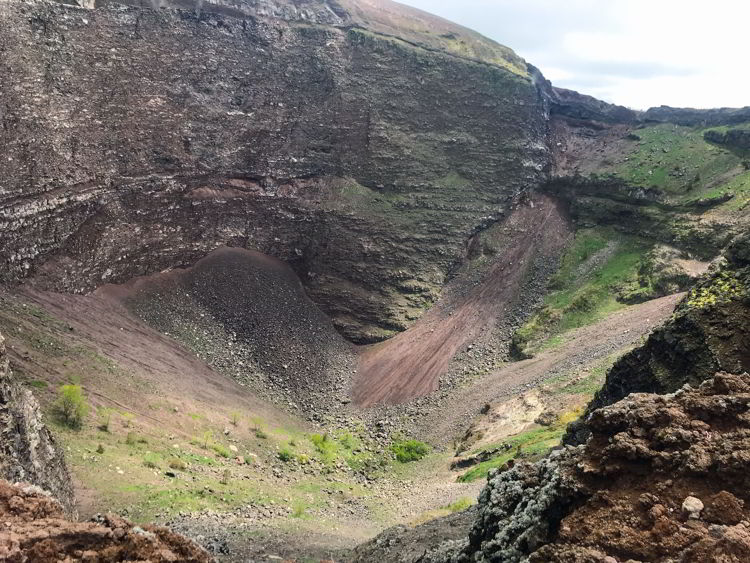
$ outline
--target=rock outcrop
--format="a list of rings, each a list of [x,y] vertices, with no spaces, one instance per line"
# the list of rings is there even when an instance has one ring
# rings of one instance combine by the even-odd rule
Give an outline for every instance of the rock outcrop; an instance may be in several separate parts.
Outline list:
[[[609,371],[604,385],[589,405],[583,417],[571,425],[564,440],[568,444],[584,443],[589,433],[588,420],[597,409],[616,402],[630,394],[640,392],[663,393],[674,392],[686,383],[697,385],[717,371],[722,370],[737,373],[750,370],[750,235],[745,234],[734,241],[728,248],[722,261],[693,288],[678,306],[672,318],[664,325],[653,332],[642,346],[620,358]]]
[[[718,373],[695,388],[687,386],[671,395],[633,394],[616,404],[596,410],[590,418],[591,437],[585,446],[567,447],[534,464],[523,462],[490,478],[479,499],[478,516],[468,540],[445,543],[421,560],[458,562],[611,563],[617,561],[681,562],[696,563],[708,561],[741,562],[750,559],[750,456],[750,376]]]
[[[29,390],[23,388],[14,381],[6,353],[3,336],[0,334],[0,477],[12,481],[23,481],[37,486],[53,494],[62,504],[68,512],[73,512],[73,492],[71,479],[63,456],[54,438],[44,424],[38,404]]]
[[[665,106],[651,108],[642,114],[642,119],[646,122],[665,122],[688,126],[713,126],[738,124],[750,121],[750,107],[734,108],[701,109],[685,108],[677,108]]]
[[[77,292],[194,262],[221,244],[251,248],[287,261],[296,270],[314,301],[322,306],[342,333],[356,342],[378,341],[404,328],[436,298],[447,277],[465,257],[469,238],[501,218],[517,195],[538,185],[550,160],[546,139],[548,105],[525,63],[506,48],[438,18],[388,2],[377,4],[384,20],[368,18],[367,2],[341,5],[325,2],[251,2],[204,4],[202,11],[146,8],[112,4],[90,9],[40,1],[10,0],[0,7],[0,143],[5,148],[0,173],[5,180],[0,195],[0,282],[30,279],[41,288]]]
[[[3,524],[0,534],[0,560],[9,563],[22,563],[32,561],[36,563],[56,563],[60,561],[109,562],[113,561],[165,563],[169,562],[202,563],[212,561],[208,553],[189,540],[162,527],[148,526],[136,526],[124,519],[114,516],[99,517],[95,522],[74,522],[66,519],[61,505],[38,487],[27,485],[14,485],[0,480],[0,514]]]
[[[750,149],[750,129],[744,128],[735,128],[723,132],[718,130],[709,130],[704,133],[704,138],[708,141],[728,146],[728,147],[745,151]]]

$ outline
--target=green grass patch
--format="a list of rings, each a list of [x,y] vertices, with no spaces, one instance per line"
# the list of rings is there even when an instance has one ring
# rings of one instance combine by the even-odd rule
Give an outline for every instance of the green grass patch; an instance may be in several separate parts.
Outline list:
[[[486,477],[492,469],[500,468],[512,459],[519,457],[533,459],[543,456],[550,448],[559,445],[566,426],[561,423],[551,427],[536,428],[519,434],[499,443],[484,447],[479,451],[503,447],[508,448],[505,452],[491,459],[478,464],[467,471],[458,478],[458,482],[470,482]]]
[[[740,164],[742,159],[730,151],[707,142],[703,137],[705,129],[685,127],[669,124],[659,124],[634,131],[641,139],[633,142],[626,160],[613,166],[610,171],[635,185],[646,187],[656,187],[668,193],[677,195],[701,190],[705,186],[710,184]]]
[[[154,453],[149,453],[144,456],[143,461],[143,465],[148,468],[154,469],[155,468],[159,468],[161,463],[161,457]]]
[[[513,352],[518,357],[528,357],[541,350],[559,346],[563,341],[562,334],[566,331],[591,324],[625,306],[616,299],[618,289],[636,280],[641,259],[650,246],[637,238],[623,236],[601,228],[579,230],[573,242],[564,254],[558,271],[549,282],[550,291],[545,298],[545,305],[517,330],[513,338]]]
[[[466,510],[474,504],[473,500],[467,497],[462,497],[456,501],[444,507],[443,508],[449,512],[452,513],[460,512]]]
[[[231,453],[229,449],[221,444],[215,443],[210,446],[216,454],[223,458],[231,458]]]
[[[399,440],[391,444],[390,448],[399,463],[406,463],[420,460],[426,456],[431,450],[429,445],[417,440],[409,439],[411,440]]]
[[[318,454],[321,461],[327,464],[332,463],[336,459],[338,451],[338,445],[334,439],[329,434],[325,433],[326,434],[311,434],[309,438]]]

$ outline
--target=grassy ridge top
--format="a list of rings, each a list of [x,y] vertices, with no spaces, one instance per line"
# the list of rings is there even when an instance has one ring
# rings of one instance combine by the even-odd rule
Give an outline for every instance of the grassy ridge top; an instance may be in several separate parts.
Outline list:
[[[443,51],[453,55],[481,61],[503,67],[512,72],[521,76],[529,76],[526,62],[512,50],[474,31],[424,11],[388,0],[338,0],[338,4],[347,12],[353,23],[376,33],[393,36],[425,48]]]

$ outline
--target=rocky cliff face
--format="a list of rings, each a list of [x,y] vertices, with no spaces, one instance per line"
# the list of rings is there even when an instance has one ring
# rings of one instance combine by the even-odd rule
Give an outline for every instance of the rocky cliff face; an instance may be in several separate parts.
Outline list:
[[[592,437],[585,446],[562,448],[536,464],[523,462],[491,479],[479,498],[478,515],[468,540],[449,542],[421,559],[430,561],[479,562],[610,563],[614,561],[690,562],[721,561],[741,563],[750,557],[750,513],[748,509],[748,414],[750,410],[750,376],[720,373],[695,388],[688,387],[672,395],[634,394],[619,403],[597,410],[590,419]]]
[[[619,359],[608,373],[603,388],[598,392],[581,419],[572,424],[565,439],[566,443],[583,443],[591,432],[587,421],[597,409],[623,399],[629,394],[642,392],[661,393],[674,392],[685,384],[698,385],[718,370],[739,373],[750,370],[750,235],[745,234],[729,246],[722,261],[714,267],[714,271],[699,282],[677,307],[674,315],[665,325],[654,331],[643,345]]]
[[[4,2],[0,11],[1,143],[5,148],[0,173],[6,180],[0,192],[0,262],[4,263],[2,282],[30,278],[41,287],[76,292],[193,262],[220,245],[251,247],[289,262],[343,334],[358,342],[375,341],[402,329],[434,300],[445,280],[465,254],[470,236],[501,217],[512,199],[541,181],[549,154],[545,144],[547,104],[522,61],[495,43],[485,52],[451,28],[437,45],[421,42],[405,30],[405,40],[385,33],[405,24],[394,19],[373,24],[375,31],[347,24],[345,12],[325,10],[330,22],[309,8],[271,13],[250,3],[229,15],[216,8],[195,11],[151,10],[112,4],[92,11],[48,2]]]
[[[36,485],[51,493],[58,498],[67,511],[73,511],[73,492],[71,480],[63,456],[50,432],[43,423],[39,406],[30,391],[21,388],[13,379],[6,354],[3,336],[0,337],[0,477],[12,481],[19,481]]]

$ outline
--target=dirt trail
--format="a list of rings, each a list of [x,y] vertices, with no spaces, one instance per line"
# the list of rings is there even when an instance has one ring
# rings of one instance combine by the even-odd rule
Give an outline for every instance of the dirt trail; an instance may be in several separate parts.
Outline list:
[[[445,297],[409,329],[384,342],[365,348],[360,356],[358,375],[352,393],[355,403],[365,408],[379,403],[396,404],[431,393],[437,389],[440,375],[445,371],[455,354],[475,340],[478,335],[501,322],[521,293],[524,280],[538,255],[553,256],[559,253],[568,235],[568,226],[564,213],[552,199],[540,196],[516,208],[503,225],[508,235],[507,243],[483,281],[466,292],[446,290]]]
[[[550,377],[588,366],[595,362],[632,345],[669,317],[683,294],[676,294],[626,308],[593,325],[571,331],[567,336],[565,343],[555,349],[544,352],[531,359],[512,363],[477,380],[467,387],[452,390],[438,409],[431,409],[417,424],[419,434],[431,442],[439,443],[463,430],[477,414],[482,406],[537,386]]]

